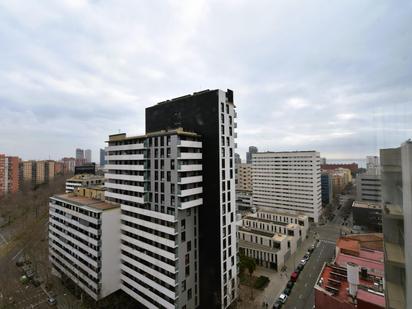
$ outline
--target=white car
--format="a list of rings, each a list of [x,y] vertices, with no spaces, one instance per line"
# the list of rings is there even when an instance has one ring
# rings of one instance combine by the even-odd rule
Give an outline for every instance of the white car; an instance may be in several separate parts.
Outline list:
[[[307,262],[307,260],[306,259],[302,259],[300,262],[301,265],[305,265]]]
[[[284,304],[286,301],[288,297],[286,294],[282,293],[282,295],[281,293],[278,299]]]

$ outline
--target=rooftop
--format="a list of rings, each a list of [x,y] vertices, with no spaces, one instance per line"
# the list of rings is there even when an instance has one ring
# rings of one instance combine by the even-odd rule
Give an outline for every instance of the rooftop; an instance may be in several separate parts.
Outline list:
[[[368,234],[358,234],[341,237],[337,240],[336,246],[340,248],[342,252],[352,255],[359,256],[361,255],[361,248],[362,252],[368,249],[370,250],[379,251],[383,252],[383,234],[377,233],[372,233]],[[366,254],[365,252],[362,254]]]
[[[101,176],[92,174],[77,174],[72,177],[68,179],[67,180],[67,181],[84,180],[105,179],[103,178],[105,177]]]
[[[286,212],[276,211],[271,209],[265,208],[260,208],[258,211],[258,213],[266,213],[274,215],[278,215],[282,216],[298,218],[300,220],[304,220],[308,218],[308,216],[300,214],[295,214]]]
[[[144,135],[130,136],[126,136],[126,133],[121,133],[117,134],[109,135],[109,141],[105,141],[107,142],[120,141],[129,140],[140,139],[144,139],[148,137],[162,136],[169,135],[180,135],[194,137],[199,137],[201,136],[193,132],[186,131],[182,128],[176,128],[174,129],[157,131],[155,132],[151,132]]]
[[[315,286],[315,289],[322,290],[330,295],[330,297],[337,298],[340,302],[353,304],[353,308],[355,308],[352,299],[348,294],[349,284],[347,278],[347,271],[345,267],[341,267],[335,264],[325,264],[319,277],[320,279]],[[369,303],[380,307],[385,308],[385,300],[382,288],[382,286],[376,284],[377,280],[373,277],[363,278],[359,275],[359,283],[356,298],[366,303]]]
[[[354,201],[352,207],[360,208],[373,209],[382,209],[382,205],[381,204],[365,202],[358,201]]]
[[[245,219],[253,220],[255,221],[267,223],[271,223],[277,225],[286,226],[290,224],[285,222],[276,221],[260,218],[250,215],[249,215],[244,218]]]
[[[117,204],[111,204],[101,201],[102,200],[93,199],[81,196],[71,193],[66,193],[68,194],[54,195],[53,197],[63,201],[71,203],[81,207],[89,207],[94,209],[103,211],[117,208],[120,206]]]

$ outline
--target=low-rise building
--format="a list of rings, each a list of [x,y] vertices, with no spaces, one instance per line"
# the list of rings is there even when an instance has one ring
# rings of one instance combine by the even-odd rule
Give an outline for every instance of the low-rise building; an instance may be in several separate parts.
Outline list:
[[[99,176],[92,174],[78,174],[66,180],[66,193],[74,192],[76,188],[82,187],[86,187],[104,185],[104,178],[103,176]]]
[[[259,265],[276,269],[280,269],[284,264],[285,260],[296,251],[306,237],[309,227],[309,220],[307,216],[301,215],[293,215],[264,210],[260,210],[256,213],[245,216],[242,220],[242,225],[239,229],[239,252],[255,259]]]
[[[363,234],[341,237],[337,242],[335,260],[331,263],[325,263],[321,272],[315,285],[315,305],[317,309],[327,309],[332,308],[347,309],[358,308],[362,309],[377,308],[385,308],[384,286],[383,281],[384,271],[383,254],[383,238],[382,234]]]
[[[56,195],[50,198],[49,209],[49,258],[53,266],[63,277],[71,280],[93,299],[97,301],[118,290],[120,286],[120,210],[119,205],[106,203],[98,199],[93,199],[82,196],[80,191],[76,194],[72,193],[68,194]]]
[[[253,207],[252,191],[242,190],[236,190],[236,204],[237,210],[242,211],[246,210],[251,211],[251,210]]]
[[[354,201],[352,205],[353,224],[358,226],[365,227],[368,232],[382,232],[382,204],[372,203],[366,202]]]

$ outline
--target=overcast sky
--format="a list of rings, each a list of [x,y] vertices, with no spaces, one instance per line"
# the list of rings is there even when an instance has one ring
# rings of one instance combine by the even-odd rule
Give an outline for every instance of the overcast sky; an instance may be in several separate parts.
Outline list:
[[[144,134],[144,108],[158,102],[204,89],[233,89],[238,110],[238,151],[243,158],[248,145],[256,145],[261,150],[317,150],[329,158],[358,158],[377,153],[379,148],[397,146],[412,135],[412,6],[410,1],[353,0],[295,1],[120,1],[56,1],[0,0],[0,152],[28,159],[60,158],[74,155],[75,147],[92,148],[94,160],[98,159],[97,152],[109,135],[121,131],[130,134]]]

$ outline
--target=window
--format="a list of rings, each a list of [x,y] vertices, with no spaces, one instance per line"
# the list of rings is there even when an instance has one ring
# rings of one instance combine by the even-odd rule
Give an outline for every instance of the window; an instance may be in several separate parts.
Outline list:
[[[175,160],[170,160],[170,169],[173,170],[175,169]]]
[[[185,268],[185,275],[187,278],[190,274],[190,265],[187,265]]]
[[[187,244],[187,252],[190,252],[191,250],[191,241],[188,241]]]
[[[185,256],[185,265],[188,265],[190,262],[190,256],[188,252]]]
[[[185,219],[182,219],[181,222],[181,228],[184,229],[185,229]]]
[[[224,123],[224,114],[221,114],[221,123]]]
[[[224,135],[225,134],[225,130],[224,125],[221,125],[221,134]]]
[[[192,290],[190,289],[188,289],[188,293],[187,294],[188,300],[191,300],[192,296]]]
[[[229,113],[229,106],[230,105],[226,104],[226,113]]]
[[[182,292],[186,291],[186,280],[183,280],[182,283]]]
[[[186,241],[185,232],[186,231],[182,231],[181,236],[181,240],[182,242]]]

